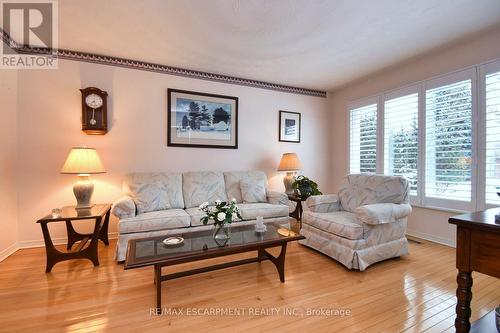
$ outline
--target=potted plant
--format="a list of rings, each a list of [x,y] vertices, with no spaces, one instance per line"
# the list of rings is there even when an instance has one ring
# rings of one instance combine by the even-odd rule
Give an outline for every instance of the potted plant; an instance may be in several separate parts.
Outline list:
[[[213,236],[217,243],[218,240],[227,241],[230,237],[230,224],[234,221],[238,219],[242,219],[238,208],[236,204],[236,200],[232,199],[229,203],[218,200],[215,201],[215,206],[209,206],[209,203],[207,202],[202,203],[198,208],[205,213],[205,216],[201,218],[202,224],[207,225],[209,221],[213,221],[214,225]]]
[[[319,191],[317,183],[306,177],[302,175],[297,177],[297,178],[292,185],[292,187],[294,190],[295,194],[301,198],[301,199],[305,199],[312,195],[321,195],[322,193],[323,192]]]

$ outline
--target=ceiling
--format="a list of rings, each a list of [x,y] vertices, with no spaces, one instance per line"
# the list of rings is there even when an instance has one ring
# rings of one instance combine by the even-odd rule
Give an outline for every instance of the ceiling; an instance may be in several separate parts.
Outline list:
[[[300,87],[330,91],[346,83],[451,42],[465,37],[500,23],[500,0],[494,0],[237,0],[141,0],[73,0],[59,2],[59,48],[120,57]]]

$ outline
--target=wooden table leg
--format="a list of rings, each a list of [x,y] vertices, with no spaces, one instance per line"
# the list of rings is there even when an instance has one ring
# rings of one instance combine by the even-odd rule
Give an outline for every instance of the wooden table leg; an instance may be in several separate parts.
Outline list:
[[[72,225],[72,221],[66,221],[67,236],[68,238],[67,246],[67,250],[71,250],[72,246],[77,242],[87,237],[91,238],[94,234],[82,234],[76,231]],[[108,211],[105,216],[102,225],[98,231],[98,238],[107,246],[109,245],[108,232],[109,221],[110,215],[110,211]]]
[[[46,223],[41,223],[42,232],[43,234],[46,252],[46,273],[49,273],[53,267],[58,261],[57,259],[57,255],[59,252],[54,246],[50,236],[50,231],[49,233],[48,227]]]
[[[457,281],[458,285],[456,293],[457,298],[456,313],[455,327],[457,333],[464,333],[469,332],[470,328],[470,323],[469,321],[471,313],[471,309],[470,305],[472,298],[472,294],[471,290],[473,283],[472,275],[471,272],[459,270],[457,277]]]
[[[71,249],[75,242],[85,238],[75,231],[72,225],[71,221],[65,221],[67,233],[67,250],[71,250]]]
[[[155,274],[156,290],[157,294],[156,301],[157,305],[156,308],[157,314],[161,313],[161,302],[162,304],[161,295],[161,266],[159,265],[155,265]]]
[[[109,245],[108,232],[108,228],[110,215],[110,211],[109,210],[105,216],[104,222],[99,233],[99,239],[103,241],[103,243],[107,246]]]
[[[298,217],[299,223],[299,231],[302,227],[302,212],[303,214],[302,204],[300,200],[299,202],[297,202]]]
[[[280,254],[277,258],[268,253],[267,251],[263,250],[265,254],[265,258],[266,256],[276,267],[278,271],[280,278],[280,280],[283,284],[285,281],[285,259],[287,243],[286,242],[282,245]]]
[[[260,247],[258,249],[258,262],[261,263],[264,257],[265,258],[266,256],[266,252],[264,248]]]
[[[98,248],[99,234],[101,227],[102,217],[98,218],[96,218],[95,226],[90,243],[87,249],[83,250],[88,252],[88,258],[93,262],[94,266],[99,266],[98,252]]]
[[[296,206],[293,212],[290,213],[289,216],[295,218],[297,221],[299,225],[299,229],[303,228],[302,227],[302,214],[303,212],[302,203],[299,199],[299,201],[296,201]]]
[[[277,259],[276,263],[275,264],[278,270],[280,278],[280,280],[283,284],[285,281],[285,256],[286,254],[287,242],[283,243],[280,254]]]

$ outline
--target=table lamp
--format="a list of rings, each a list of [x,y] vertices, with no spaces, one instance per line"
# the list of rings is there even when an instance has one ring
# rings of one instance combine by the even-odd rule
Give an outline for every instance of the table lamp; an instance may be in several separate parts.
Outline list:
[[[286,171],[286,175],[283,180],[286,194],[293,194],[294,192],[292,185],[296,178],[296,171],[302,169],[302,166],[296,153],[284,153],[282,157],[279,165],[277,171]]]
[[[63,174],[78,174],[79,180],[73,185],[73,191],[77,201],[76,209],[87,209],[92,207],[91,200],[94,188],[93,184],[89,178],[89,174],[97,174],[106,172],[98,154],[94,148],[80,147],[76,147],[71,150],[60,172]]]

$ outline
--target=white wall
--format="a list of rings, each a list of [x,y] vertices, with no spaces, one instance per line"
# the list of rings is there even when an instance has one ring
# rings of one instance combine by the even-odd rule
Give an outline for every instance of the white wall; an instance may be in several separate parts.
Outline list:
[[[490,60],[500,58],[500,28],[494,29],[452,45],[447,46],[423,56],[385,70],[379,73],[355,82],[331,94],[329,100],[330,108],[333,112],[332,124],[335,135],[332,146],[333,164],[333,187],[337,189],[341,180],[347,172],[347,157],[348,131],[347,104],[352,101],[393,89],[418,81]],[[447,223],[448,217],[457,214],[421,208],[415,208],[413,213],[409,219],[408,233],[450,244],[455,243],[455,227]]]
[[[0,114],[1,120],[0,141],[0,210],[1,214],[0,221],[0,261],[15,250],[18,237],[17,208],[16,167],[16,124],[18,71],[13,69],[7,70],[0,70],[0,99],[1,105]]]
[[[93,202],[112,202],[121,196],[121,184],[123,175],[128,172],[141,171],[236,170],[255,169],[264,170],[268,174],[271,189],[282,189],[282,175],[275,172],[282,152],[297,152],[304,166],[303,173],[318,181],[321,188],[326,192],[332,190],[329,131],[330,118],[326,99],[239,86],[94,64],[61,60],[58,70],[19,71],[18,136],[18,156],[19,236],[22,246],[37,244],[43,238],[35,220],[50,212],[51,208],[75,203],[71,188],[76,178],[70,175],[60,175],[59,171],[71,147],[85,144],[97,149],[107,170],[107,174],[91,176],[95,186]],[[166,91],[168,87],[239,97],[239,150],[166,147]],[[81,95],[79,88],[95,86],[108,92],[108,112],[110,131],[105,136],[90,136],[81,132]],[[278,142],[278,110],[302,112],[302,139],[300,144]],[[63,225],[53,227],[53,238],[65,237]],[[113,220],[110,232],[116,231],[116,221]]]

